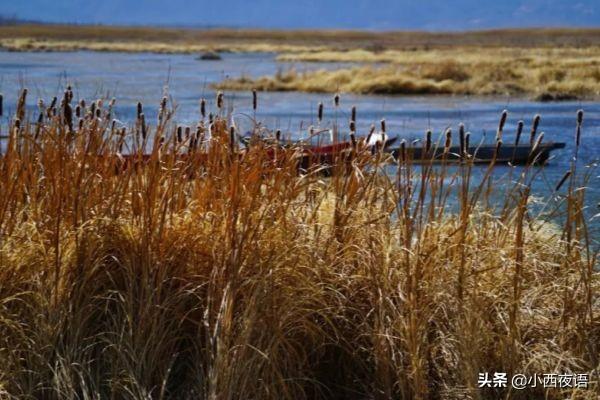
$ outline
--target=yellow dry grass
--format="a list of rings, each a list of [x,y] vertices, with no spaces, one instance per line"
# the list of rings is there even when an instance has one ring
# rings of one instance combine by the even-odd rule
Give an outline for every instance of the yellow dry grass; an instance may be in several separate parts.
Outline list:
[[[173,111],[164,99],[157,126],[147,126],[142,111],[134,125],[124,130],[112,124],[112,106],[93,101],[81,109],[82,122],[73,121],[69,90],[58,108],[41,110],[39,122],[30,125],[24,118],[26,98],[23,94],[5,151],[0,157],[0,318],[0,387],[2,398],[263,399],[401,398],[597,399],[599,394],[600,276],[593,268],[599,256],[588,235],[584,213],[587,181],[593,170],[577,175],[574,165],[560,192],[563,202],[549,203],[546,212],[563,214],[568,222],[557,228],[536,213],[530,194],[532,182],[539,178],[537,166],[513,171],[498,207],[488,197],[500,188],[491,164],[481,181],[473,180],[470,161],[450,172],[445,163],[414,168],[407,159],[390,176],[382,172],[388,156],[366,147],[361,140],[338,160],[327,180],[314,168],[298,174],[299,147],[258,140],[246,150],[240,150],[220,109],[211,128],[203,117],[196,133],[180,137],[171,121]],[[589,388],[544,389],[539,385],[521,393],[477,387],[478,372],[517,373],[585,373],[593,377]],[[453,212],[446,201],[455,195],[460,206]]]

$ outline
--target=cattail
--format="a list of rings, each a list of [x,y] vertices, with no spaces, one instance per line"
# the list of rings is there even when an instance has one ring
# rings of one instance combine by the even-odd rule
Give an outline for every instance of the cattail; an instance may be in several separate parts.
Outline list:
[[[100,108],[96,108],[96,118],[99,118],[97,119],[101,118],[101,110]]]
[[[426,135],[425,150],[427,153],[431,150],[432,146],[432,132],[431,130],[427,130]]]
[[[219,91],[217,94],[217,107],[220,111],[222,109],[223,105],[223,93]]]
[[[203,120],[206,116],[206,101],[203,97],[200,101],[200,112]]]
[[[38,116],[35,133],[34,138],[36,140],[37,140],[41,131],[44,115],[43,111],[42,113],[41,111]]]
[[[81,116],[81,109],[80,105],[77,105],[75,109],[75,114],[77,118],[80,118]]]
[[[141,117],[142,112],[143,114],[143,107],[141,102],[138,102],[137,105],[137,119],[139,120]]]
[[[351,130],[349,135],[350,137],[351,143],[353,148],[356,148],[357,144],[356,138],[354,130]],[[351,122],[351,126],[353,123],[354,122]]]
[[[404,163],[408,160],[407,159],[406,140],[404,139],[403,138],[400,144],[400,159],[402,163]]]
[[[124,127],[121,129],[119,143],[118,148],[118,152],[121,153],[122,153],[126,135],[126,128]]]
[[[281,138],[281,130],[279,129],[277,129],[275,135],[276,141],[279,142],[280,142]]]
[[[200,139],[202,135],[203,131],[203,124],[199,124],[197,125],[196,134],[196,141],[197,143]]]
[[[230,149],[233,154],[235,143],[235,128],[236,127],[232,126],[230,128]]]
[[[69,104],[72,100],[73,96],[72,86],[70,85],[68,85],[66,89],[67,93],[66,99]]]
[[[144,113],[140,113],[139,118],[141,129],[142,139],[145,141],[147,137],[147,129],[145,119],[145,115]]]
[[[96,102],[92,102],[90,106],[90,112],[92,116],[93,117],[96,113]]]
[[[354,133],[356,131],[355,122],[356,121],[351,120],[349,124],[349,128],[351,133]]]
[[[570,176],[571,175],[571,171],[569,169],[563,176],[555,188],[555,191],[559,191],[560,189],[566,181]]]
[[[464,140],[465,146],[464,150],[467,155],[469,154],[470,142],[470,132],[466,132]]]
[[[461,158],[464,155],[465,151],[465,129],[464,124],[460,123],[459,126],[459,145],[460,147],[459,150]]]
[[[317,118],[318,116],[318,122],[321,123],[323,119],[323,103],[321,102],[319,102],[318,107],[318,113]]]
[[[252,92],[252,106],[254,111],[258,110],[257,109],[257,93],[256,89],[253,89]]]
[[[530,145],[533,145],[535,140],[536,133],[539,125],[540,119],[541,118],[539,114],[536,114],[534,117],[530,134]]]
[[[502,133],[507,119],[508,113],[508,111],[507,110],[503,110],[501,116],[496,136],[496,141],[501,140],[502,138]]]
[[[84,108],[85,110],[86,104],[85,99],[81,99],[79,103],[79,104],[83,110]]]
[[[214,120],[214,115],[211,113],[209,113],[209,124],[213,124]]]
[[[28,91],[25,87],[22,91],[18,101],[17,109],[17,113],[16,115],[18,119],[23,120],[24,120],[25,116],[26,97]]]
[[[84,119],[80,118],[78,122],[78,131],[81,132],[83,131]]]
[[[386,132],[386,124],[385,119],[381,119],[380,123],[381,125],[381,131],[384,135]]]
[[[367,136],[366,141],[367,145],[369,143],[371,138],[375,131],[375,126],[372,124],[370,128],[369,132]]]
[[[351,110],[351,121],[355,122],[356,120],[356,106],[353,106]]]
[[[520,120],[519,120],[517,124],[517,128],[515,142],[515,146],[518,146],[519,144],[522,133],[523,128],[524,126],[524,121]]]
[[[449,127],[446,131],[445,140],[444,151],[447,152],[451,146],[452,142],[452,132],[450,128]]]
[[[72,120],[73,116],[73,112],[71,107],[69,103],[65,102],[63,106],[63,114],[64,120],[67,125],[69,129],[69,133],[73,131],[73,122]]]
[[[188,125],[185,130],[185,138],[186,140],[190,138],[191,133],[191,129]]]
[[[340,95],[336,93],[334,97],[334,105],[335,107],[339,107],[340,99]]]
[[[581,109],[577,111],[577,118],[576,137],[576,145],[578,148],[580,144],[581,130],[583,118],[583,109],[582,111]]]
[[[178,126],[176,132],[177,141],[178,143],[182,143],[183,139],[183,134],[182,127],[180,126]]]
[[[0,93],[0,117],[4,116],[3,115],[3,95],[4,94]]]

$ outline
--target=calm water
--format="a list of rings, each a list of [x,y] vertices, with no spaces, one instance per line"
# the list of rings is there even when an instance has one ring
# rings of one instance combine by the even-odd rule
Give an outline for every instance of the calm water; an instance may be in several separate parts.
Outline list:
[[[79,52],[67,53],[20,53],[0,52],[0,92],[4,93],[6,116],[14,107],[19,91],[23,86],[29,89],[29,105],[33,111],[37,97],[49,101],[53,95],[60,96],[67,82],[73,85],[75,97],[90,100],[102,97],[117,97],[116,117],[126,125],[134,117],[136,101],[143,101],[150,122],[163,93],[168,93],[177,105],[176,122],[183,124],[195,124],[199,114],[199,98],[206,97],[210,104],[215,96],[210,84],[226,77],[271,75],[293,67],[300,71],[321,68],[336,68],[345,64],[323,63],[277,63],[274,54],[224,54],[222,61],[199,61],[192,55],[169,55]],[[554,157],[535,184],[536,195],[545,196],[570,166],[576,111],[581,107],[585,112],[583,138],[580,160],[582,167],[600,159],[600,102],[577,102],[541,103],[508,98],[388,96],[369,96],[343,95],[339,110],[333,110],[331,95],[291,93],[259,93],[259,110],[256,118],[271,128],[280,128],[294,138],[305,136],[309,125],[315,124],[317,103],[325,103],[325,127],[330,126],[337,120],[345,128],[351,106],[357,105],[359,125],[363,130],[385,117],[390,134],[412,139],[422,137],[425,130],[430,128],[438,135],[448,126],[456,127],[462,121],[473,135],[472,141],[477,142],[484,134],[489,141],[493,140],[500,113],[505,108],[510,111],[505,131],[505,142],[511,142],[518,119],[524,119],[527,133],[534,114],[539,113],[542,117],[539,131],[545,132],[545,140],[562,141],[567,142],[567,148],[553,153]],[[227,102],[233,107],[236,123],[242,127],[251,125],[251,93],[226,93]],[[600,172],[596,170],[590,183],[588,212],[590,216],[600,212]],[[508,173],[508,168],[499,168],[498,174]]]

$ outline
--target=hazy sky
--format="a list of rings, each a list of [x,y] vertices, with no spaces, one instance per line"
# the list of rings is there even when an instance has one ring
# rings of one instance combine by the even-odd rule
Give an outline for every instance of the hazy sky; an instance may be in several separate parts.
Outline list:
[[[0,0],[0,14],[26,19],[53,22],[116,24],[210,26],[284,28],[315,28],[408,29],[453,30],[504,27],[545,26],[600,26],[600,0],[363,0],[209,0],[137,0]]]

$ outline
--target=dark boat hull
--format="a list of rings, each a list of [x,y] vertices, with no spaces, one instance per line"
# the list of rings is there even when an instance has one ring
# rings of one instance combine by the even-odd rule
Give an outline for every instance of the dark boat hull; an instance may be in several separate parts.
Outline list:
[[[482,145],[469,147],[465,153],[461,155],[461,151],[459,146],[451,146],[446,152],[443,147],[433,148],[427,152],[423,147],[406,147],[406,158],[414,163],[425,163],[460,162],[471,161],[475,163],[489,163],[493,161],[497,163],[504,164],[509,163],[513,165],[542,164],[548,160],[551,151],[564,148],[566,143],[549,142],[540,144],[535,150],[529,145],[502,145],[497,150],[496,145]],[[400,148],[396,148],[391,151],[393,156],[397,159],[402,156]]]

